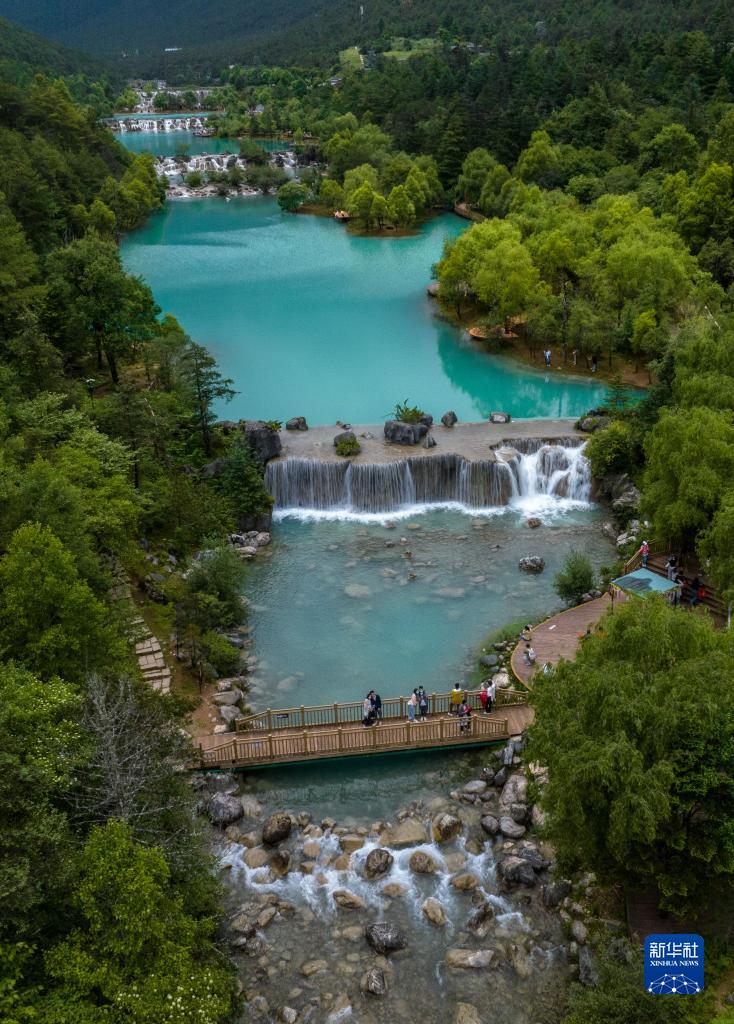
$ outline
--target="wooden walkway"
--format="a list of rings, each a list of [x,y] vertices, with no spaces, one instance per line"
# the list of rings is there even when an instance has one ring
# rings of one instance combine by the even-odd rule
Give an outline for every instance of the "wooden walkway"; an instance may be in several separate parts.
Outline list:
[[[361,702],[320,708],[304,708],[266,711],[240,722],[238,731],[227,736],[209,736],[200,738],[197,758],[190,767],[204,769],[227,769],[264,766],[381,753],[484,744],[503,741],[522,732],[532,722],[533,712],[526,702],[528,694],[518,691],[500,691],[501,695],[491,715],[476,710],[467,722],[447,712],[448,694],[431,695],[440,708],[427,716],[426,720],[411,722],[399,716],[399,708],[404,705],[404,697],[383,701],[383,718],[367,728],[361,723]],[[470,704],[479,708],[478,690],[470,695]],[[354,709],[360,709],[360,716],[355,720]],[[306,727],[299,725],[302,718]]]
[[[532,685],[530,681],[535,673],[541,671],[545,662],[555,665],[561,658],[572,659],[578,648],[581,636],[585,634],[588,627],[593,628],[606,612],[611,603],[611,598],[607,593],[600,598],[566,610],[542,622],[533,628],[531,638],[531,645],[537,657],[535,665],[529,665],[524,661],[525,641],[520,641],[514,649],[511,660],[511,666],[515,677],[525,685]]]

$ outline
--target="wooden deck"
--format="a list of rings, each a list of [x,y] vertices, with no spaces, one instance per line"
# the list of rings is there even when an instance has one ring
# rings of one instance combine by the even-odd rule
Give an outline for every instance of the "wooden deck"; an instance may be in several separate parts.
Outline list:
[[[542,622],[532,629],[531,644],[537,656],[536,665],[530,666],[524,661],[525,641],[520,641],[514,649],[511,660],[512,670],[518,680],[528,686],[532,686],[532,676],[541,670],[546,661],[554,666],[561,658],[572,659],[578,648],[580,640],[589,626],[593,628],[606,612],[611,603],[611,598],[607,593],[600,598],[566,610]]]
[[[225,769],[253,767],[392,752],[474,745],[504,741],[510,736],[520,734],[532,722],[533,712],[526,702],[527,695],[519,691],[504,691],[491,715],[476,710],[465,729],[461,729],[461,720],[443,707],[428,715],[426,721],[410,722],[398,714],[404,698],[396,698],[383,702],[383,718],[369,727],[362,726],[361,715],[355,721],[354,708],[361,709],[361,702],[352,704],[266,711],[245,720],[238,732],[200,738],[197,758],[191,767],[203,769]],[[435,704],[448,706],[448,694],[431,695]],[[478,691],[474,691],[469,699],[472,705],[479,706]],[[307,723],[301,728],[300,719]]]

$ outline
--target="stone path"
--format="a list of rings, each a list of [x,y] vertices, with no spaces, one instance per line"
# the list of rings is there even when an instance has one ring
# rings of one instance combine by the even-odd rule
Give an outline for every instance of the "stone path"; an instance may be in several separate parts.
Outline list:
[[[357,437],[361,446],[361,453],[351,459],[358,463],[383,463],[396,461],[411,457],[432,457],[454,453],[471,460],[488,458],[490,449],[506,441],[510,447],[513,439],[541,438],[550,441],[571,437],[584,439],[588,436],[574,430],[575,419],[552,419],[514,420],[508,424],[492,424],[486,421],[475,423],[458,423],[449,429],[437,421],[429,432],[437,442],[436,448],[424,449],[421,445],[405,446],[389,443],[384,439],[383,424],[350,427]],[[283,447],[280,458],[316,459],[322,461],[345,461],[335,453],[333,438],[344,429],[336,426],[315,426],[306,431],[281,431],[280,436]]]
[[[171,671],[167,666],[164,659],[160,643],[156,637],[152,635],[141,616],[132,621],[131,643],[134,643],[135,653],[143,679],[155,690],[165,694],[170,693]]]
[[[516,678],[526,685],[531,685],[532,676],[541,670],[546,661],[554,665],[562,658],[572,659],[578,648],[580,640],[589,626],[593,628],[606,612],[611,603],[611,597],[606,593],[600,598],[566,610],[538,624],[532,631],[531,644],[537,656],[537,660],[534,666],[527,665],[524,660],[525,642],[521,641],[516,645],[511,658],[511,666]]]

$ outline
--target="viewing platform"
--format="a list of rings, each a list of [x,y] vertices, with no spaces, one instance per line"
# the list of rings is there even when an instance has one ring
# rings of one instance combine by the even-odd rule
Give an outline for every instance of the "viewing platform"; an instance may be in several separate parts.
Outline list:
[[[405,697],[383,700],[381,719],[366,728],[362,723],[362,701],[329,705],[268,710],[239,721],[235,733],[200,738],[197,755],[190,766],[194,769],[228,770],[393,752],[479,745],[505,741],[511,736],[520,734],[532,722],[533,712],[527,703],[527,692],[518,690],[499,690],[492,714],[482,713],[478,690],[467,695],[474,712],[467,721],[449,712],[450,693],[429,694],[429,713],[425,721],[408,722]]]
[[[375,464],[393,462],[418,456],[432,458],[453,453],[470,461],[486,459],[490,449],[505,444],[511,448],[514,441],[534,439],[555,442],[568,438],[576,438],[581,442],[589,437],[575,428],[576,418],[553,419],[520,419],[505,423],[475,422],[459,423],[447,428],[439,421],[431,427],[430,434],[437,442],[435,447],[425,448],[420,445],[402,445],[388,442],[384,435],[384,424],[350,425],[348,429],[354,433],[361,447],[360,454],[348,457],[355,463]],[[292,458],[336,462],[345,462],[344,458],[336,454],[333,439],[346,428],[335,426],[314,426],[304,431],[281,431],[282,452],[276,461]]]

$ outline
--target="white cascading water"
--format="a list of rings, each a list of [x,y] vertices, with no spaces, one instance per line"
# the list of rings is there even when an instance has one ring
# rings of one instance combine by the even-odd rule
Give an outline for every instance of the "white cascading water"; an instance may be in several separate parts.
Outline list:
[[[276,514],[331,517],[409,515],[431,506],[454,506],[470,512],[487,512],[513,506],[538,514],[589,502],[591,491],[590,467],[584,453],[584,444],[525,441],[523,453],[514,448],[499,448],[488,459],[470,461],[454,454],[413,457],[394,462],[368,464],[300,459],[286,459],[270,462],[266,468],[265,485],[274,499]]]

